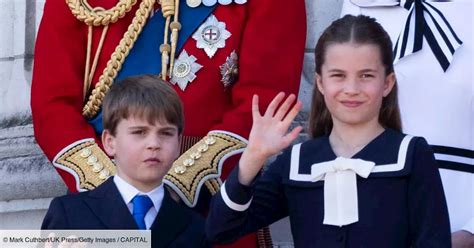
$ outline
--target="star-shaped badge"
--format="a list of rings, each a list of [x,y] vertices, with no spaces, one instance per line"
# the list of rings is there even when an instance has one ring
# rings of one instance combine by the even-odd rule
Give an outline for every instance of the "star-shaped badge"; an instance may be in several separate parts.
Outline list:
[[[220,68],[221,76],[222,76],[221,81],[223,84],[225,89],[226,89],[233,85],[236,80],[237,80],[238,74],[238,57],[235,51],[235,50],[231,52],[230,56],[227,57],[226,62],[219,67]]]
[[[173,75],[170,81],[173,85],[178,84],[179,88],[184,91],[188,84],[193,81],[196,77],[196,73],[202,68],[202,65],[196,63],[197,58],[192,55],[189,55],[184,49],[175,62],[173,71]]]
[[[207,19],[192,36],[197,42],[197,47],[203,49],[211,59],[219,48],[225,48],[225,40],[231,36],[230,32],[226,30],[226,24],[223,22],[219,22],[214,15],[210,15]]]

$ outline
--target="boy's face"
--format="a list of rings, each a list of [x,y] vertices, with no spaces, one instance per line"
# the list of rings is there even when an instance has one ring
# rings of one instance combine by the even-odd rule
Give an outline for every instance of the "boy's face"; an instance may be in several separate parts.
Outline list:
[[[164,121],[151,124],[145,119],[131,116],[127,119],[122,119],[117,126],[115,135],[112,135],[108,130],[104,130],[102,137],[104,148],[108,155],[114,157],[117,168],[117,174],[129,183],[141,191],[148,192],[161,184],[163,178],[170,168],[172,164],[179,154],[179,148],[180,138],[177,127]]]

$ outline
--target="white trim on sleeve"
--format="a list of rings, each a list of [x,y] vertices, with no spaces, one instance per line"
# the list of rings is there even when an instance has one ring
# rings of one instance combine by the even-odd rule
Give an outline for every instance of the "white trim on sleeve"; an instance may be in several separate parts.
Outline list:
[[[228,196],[226,192],[225,186],[225,182],[224,182],[221,187],[221,190],[220,190],[222,198],[226,205],[232,210],[242,212],[248,209],[250,205],[253,198],[253,197],[250,199],[248,203],[241,205],[243,204],[238,204],[232,201]]]

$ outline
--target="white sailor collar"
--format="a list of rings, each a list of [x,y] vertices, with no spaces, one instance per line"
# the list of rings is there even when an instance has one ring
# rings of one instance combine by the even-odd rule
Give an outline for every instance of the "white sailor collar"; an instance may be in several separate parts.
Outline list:
[[[411,171],[411,162],[408,158],[412,157],[413,152],[413,136],[403,134],[391,129],[387,129],[351,158],[352,160],[361,160],[374,163],[374,166],[370,173],[369,177],[392,177],[408,175]],[[295,145],[285,152],[284,156],[291,162],[285,168],[284,175],[288,175],[282,178],[283,183],[287,184],[303,186],[311,186],[322,185],[321,179],[314,183],[314,175],[312,175],[312,166],[322,166],[337,159],[329,143],[329,137],[322,137],[299,144]]]

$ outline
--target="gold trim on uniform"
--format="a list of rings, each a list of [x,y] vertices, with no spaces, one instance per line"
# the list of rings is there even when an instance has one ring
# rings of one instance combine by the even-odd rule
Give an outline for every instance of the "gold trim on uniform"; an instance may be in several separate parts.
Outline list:
[[[217,179],[220,175],[219,164],[224,157],[230,153],[242,149],[246,146],[245,142],[228,134],[214,132],[209,134],[193,146],[176,160],[171,169],[165,177],[165,182],[171,183],[174,187],[171,188],[181,191],[177,193],[182,197],[185,197],[187,202],[191,203],[195,203],[195,196],[198,188],[205,184],[213,194],[220,187]]]
[[[91,190],[97,187],[112,175],[114,175],[116,170],[115,166],[108,156],[106,155],[94,141],[85,141],[74,146],[63,153],[54,162],[74,171],[78,177],[79,181],[79,185],[81,189]]]

